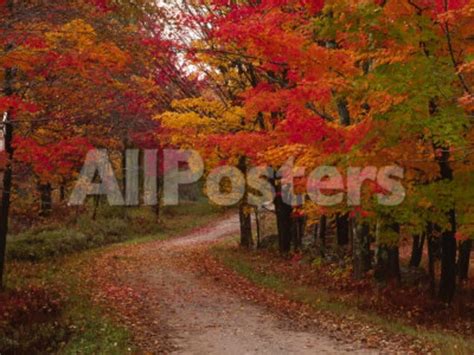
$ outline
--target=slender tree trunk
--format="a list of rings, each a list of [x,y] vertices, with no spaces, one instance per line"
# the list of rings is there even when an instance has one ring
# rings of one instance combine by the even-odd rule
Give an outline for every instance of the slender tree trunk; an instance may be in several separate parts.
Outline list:
[[[99,195],[95,195],[94,198],[94,205],[93,209],[92,220],[95,221],[97,217],[98,211],[100,204],[101,200],[101,196]]]
[[[455,236],[456,232],[456,213],[453,207],[452,209],[447,212],[447,217],[450,224],[450,228],[442,232],[441,237],[441,272],[439,290],[439,296],[442,301],[446,303],[451,303],[455,294],[456,286],[456,264],[457,244]],[[441,180],[452,181],[453,179],[453,171],[450,165],[450,150],[444,147],[434,147],[441,150],[441,154],[437,154],[437,159],[441,174]]]
[[[441,238],[441,272],[439,290],[440,299],[444,302],[451,303],[455,293],[456,285],[456,259],[457,245],[455,237],[455,231],[453,230],[443,231]],[[455,213],[453,209],[450,213],[451,225],[455,227]]]
[[[436,282],[435,267],[439,252],[439,240],[433,235],[435,227],[432,223],[428,223],[427,230],[427,238],[428,260],[428,268],[430,283],[430,291],[432,296],[435,297],[436,295]]]
[[[261,214],[258,208],[255,208],[255,219],[256,229],[257,245],[257,249],[260,249],[261,247],[261,218],[260,220]]]
[[[3,187],[0,211],[0,288],[3,289],[4,285],[4,281],[3,279],[5,267],[5,262],[6,246],[9,224],[9,215],[11,198],[12,188],[12,176],[13,168],[12,164],[13,154],[12,140],[13,134],[13,129],[12,125],[8,124],[4,127],[5,133],[5,150],[8,157],[8,161],[3,176]]]
[[[4,289],[4,277],[5,265],[6,247],[9,224],[9,216],[12,190],[13,160],[14,149],[12,145],[13,137],[13,126],[8,122],[12,122],[11,112],[6,113],[7,122],[4,122],[3,128],[4,132],[4,139],[5,151],[7,155],[7,162],[3,176],[3,189],[1,198],[0,215],[0,289]],[[4,96],[12,96],[14,92],[13,87],[14,72],[13,68],[6,68],[4,74]],[[10,14],[13,12],[13,0],[8,0],[7,4]],[[5,52],[9,52],[13,49],[13,45],[9,44],[6,47]]]
[[[456,286],[456,263],[457,245],[455,236],[456,234],[456,212],[454,206],[445,214],[450,225],[448,229],[444,229],[441,234],[441,270],[439,290],[439,298],[446,303],[451,303],[455,294]],[[454,177],[454,173],[450,163],[451,157],[449,146],[433,143],[433,148],[435,152],[436,161],[440,169],[440,181],[452,181]],[[438,110],[436,102],[433,98],[429,105],[430,114],[434,116]]]
[[[248,206],[242,202],[239,207],[240,232],[241,236],[240,243],[241,247],[249,249],[253,246],[252,230],[251,219],[251,215],[248,211]]]
[[[336,217],[337,238],[337,242],[338,246],[347,246],[349,243],[349,214],[339,215],[339,213]]]
[[[45,183],[47,184],[40,183],[42,184],[39,184],[38,188],[40,195],[40,216],[45,217],[49,216],[51,212],[52,208],[52,188],[50,183]]]
[[[292,238],[294,243],[294,247],[295,251],[298,251],[302,249],[303,244],[303,240],[305,228],[306,218],[300,216],[293,219],[292,224],[293,236]]]
[[[378,280],[389,282],[394,281],[399,284],[401,280],[400,272],[399,257],[399,248],[394,246],[385,246],[379,246],[378,251],[377,258],[376,271],[375,275]]]
[[[277,185],[276,188],[277,195],[275,199],[275,206],[277,222],[278,233],[279,241],[279,249],[281,254],[285,255],[289,253],[291,249],[292,233],[292,207],[285,203],[284,202],[282,196],[283,190],[282,192],[281,186]]]
[[[422,234],[413,236],[413,241],[411,257],[410,262],[410,266],[413,267],[419,267],[421,263],[426,235],[425,233]]]
[[[250,206],[244,202],[239,205],[240,232],[241,235],[240,246],[249,249],[253,246],[252,225],[251,215],[250,210]],[[247,177],[247,158],[243,156],[240,156],[238,166],[240,171],[244,174],[245,178]],[[244,193],[243,201],[247,201],[247,192]]]
[[[323,214],[320,218],[318,229],[318,237],[320,245],[320,253],[322,257],[325,257],[326,253],[326,244],[327,224],[327,216]]]
[[[156,203],[153,207],[154,212],[155,212],[156,219],[159,223],[161,216],[161,203],[163,187],[163,180],[159,174],[158,173],[156,177],[157,181],[157,189],[156,194],[157,192],[157,198]]]
[[[66,188],[64,184],[65,183],[61,183],[60,188],[60,202],[63,203],[65,201],[66,197]]]
[[[399,258],[399,250],[398,243],[383,243],[378,245],[377,252],[377,259],[375,271],[375,276],[377,280],[387,282],[394,282],[398,284],[401,280]],[[400,232],[400,227],[398,224],[394,224],[387,227],[389,232],[399,234]],[[377,233],[381,233],[380,224],[377,229]],[[380,241],[379,235],[377,240]]]
[[[366,223],[357,223],[354,219],[352,224],[353,232],[353,277],[358,280],[363,278],[366,272],[370,270],[371,266],[370,243],[370,226]]]
[[[460,246],[459,256],[458,263],[459,277],[460,281],[463,281],[468,280],[469,275],[470,259],[471,252],[472,248],[472,239],[468,239],[470,240],[463,241]]]

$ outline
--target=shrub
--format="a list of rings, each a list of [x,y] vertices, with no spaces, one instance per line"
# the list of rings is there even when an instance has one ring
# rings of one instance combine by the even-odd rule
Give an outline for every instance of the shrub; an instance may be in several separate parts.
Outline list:
[[[84,234],[74,230],[69,230],[61,229],[54,231],[44,231],[35,235],[28,233],[19,236],[13,240],[8,245],[7,253],[9,258],[23,260],[36,261],[50,257],[54,257],[86,249],[88,246],[88,237]]]
[[[67,327],[61,324],[61,317],[63,304],[63,300],[58,293],[31,286],[25,289],[0,293],[0,354],[23,354],[44,352],[47,348],[49,353],[58,348],[60,343],[64,342],[68,335],[66,331]]]

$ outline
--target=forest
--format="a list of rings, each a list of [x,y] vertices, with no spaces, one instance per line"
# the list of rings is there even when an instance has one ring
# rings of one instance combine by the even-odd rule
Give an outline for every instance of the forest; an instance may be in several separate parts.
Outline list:
[[[0,0],[0,354],[68,353],[299,354],[388,353],[473,354],[474,345],[474,181],[474,0]]]

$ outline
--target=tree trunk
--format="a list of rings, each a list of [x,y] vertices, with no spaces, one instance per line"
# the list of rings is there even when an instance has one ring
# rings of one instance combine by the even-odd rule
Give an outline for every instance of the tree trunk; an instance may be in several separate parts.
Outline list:
[[[13,138],[13,126],[8,122],[12,122],[11,112],[6,113],[7,122],[4,122],[3,131],[4,129],[4,139],[5,151],[7,155],[7,162],[3,176],[3,187],[0,210],[0,289],[4,289],[4,276],[5,266],[6,246],[8,231],[9,216],[11,199],[12,187],[13,166],[12,166],[14,151],[12,144]],[[14,72],[13,68],[6,68],[4,75],[4,96],[12,96],[14,92],[13,88]],[[11,15],[13,9],[13,0],[8,0],[7,5]],[[9,52],[13,49],[13,45],[9,44],[6,47],[5,52]]]
[[[305,230],[306,218],[304,217],[298,216],[293,219],[292,224],[292,230],[293,234],[292,239],[294,243],[294,250],[297,251],[301,250],[303,245],[303,239]]]
[[[9,223],[9,215],[11,198],[12,188],[12,176],[13,168],[12,164],[13,154],[12,140],[13,134],[13,129],[12,125],[8,124],[4,127],[5,133],[4,139],[5,143],[5,150],[8,157],[8,161],[3,176],[3,187],[0,211],[0,288],[3,289],[4,285],[4,281],[3,279],[5,267],[5,262],[6,246]]]
[[[63,203],[65,201],[66,197],[66,188],[63,182],[60,186],[60,194],[59,198],[61,203]]]
[[[439,256],[439,240],[434,234],[435,227],[433,223],[428,223],[427,230],[427,237],[428,259],[428,267],[430,282],[430,291],[433,297],[437,296],[436,295],[436,282],[435,267],[436,261]]]
[[[456,285],[456,259],[457,245],[455,237],[455,230],[448,231],[443,231],[441,238],[441,272],[439,290],[439,295],[441,300],[446,303],[451,303],[455,293]],[[454,228],[455,225],[455,219],[454,210],[450,211],[451,217],[451,223]]]
[[[347,214],[342,215],[338,214],[336,217],[337,238],[337,242],[338,246],[347,246],[349,243],[349,215]]]
[[[276,213],[278,234],[279,240],[279,250],[281,254],[285,255],[289,253],[291,249],[292,233],[292,207],[285,203],[284,202],[282,196],[283,190],[282,192],[281,186],[276,186],[276,191],[277,195],[275,199],[275,207]]]
[[[326,253],[326,244],[327,224],[327,216],[325,215],[321,215],[318,230],[318,237],[320,244],[320,253],[322,257],[325,257]]]
[[[399,258],[399,248],[397,243],[383,243],[378,245],[377,252],[377,259],[375,271],[375,276],[377,280],[389,283],[392,282],[399,284],[401,280]],[[388,226],[388,230],[393,233],[400,234],[400,227],[397,223],[392,225]],[[380,227],[378,227],[377,233],[380,233]],[[378,241],[379,241],[379,236],[377,237]]]
[[[455,236],[456,234],[456,213],[453,207],[447,213],[447,217],[450,223],[450,228],[442,232],[441,237],[441,272],[439,290],[439,296],[442,301],[446,303],[451,303],[455,293],[456,285],[456,264],[457,244]],[[453,179],[453,171],[450,165],[450,159],[451,155],[449,149],[445,147],[435,147],[436,150],[441,149],[441,154],[437,154],[437,159],[441,175],[441,180],[452,181]]]
[[[247,212],[247,206],[242,203],[239,207],[240,230],[240,243],[241,247],[249,249],[253,246],[252,230],[251,219],[251,214]]]
[[[353,233],[353,277],[358,280],[362,279],[367,271],[369,271],[371,267],[370,240],[370,226],[366,223],[357,223],[354,219],[352,223]]]
[[[456,287],[456,261],[457,245],[455,237],[456,233],[456,213],[454,206],[445,214],[450,225],[449,228],[442,231],[440,243],[441,247],[441,272],[439,290],[439,298],[446,303],[451,303],[455,293]],[[439,181],[452,181],[454,177],[454,173],[450,163],[451,157],[450,146],[433,142],[433,149],[435,153],[435,158],[440,170],[440,174]],[[438,111],[437,103],[433,98],[429,104],[429,109],[430,115],[434,116]]]
[[[250,210],[250,206],[243,202],[239,205],[240,230],[241,237],[240,242],[241,247],[249,249],[253,246],[252,225],[251,215]],[[243,173],[246,179],[247,176],[247,159],[244,155],[239,158],[238,166],[239,170]],[[247,190],[243,197],[243,201],[247,201]]]
[[[100,204],[101,200],[101,196],[99,195],[95,195],[94,198],[94,203],[93,210],[92,219],[94,222],[97,218],[98,211]]]
[[[255,208],[255,219],[256,229],[257,245],[257,249],[260,249],[261,247],[261,218],[260,220],[261,214],[258,208]]]
[[[470,258],[472,247],[472,241],[470,238],[469,240],[463,241],[460,246],[458,264],[459,276],[459,280],[462,281],[468,280],[469,274]]]
[[[42,184],[39,184],[38,188],[40,195],[40,216],[42,217],[46,217],[50,215],[52,208],[52,188],[50,183],[45,183],[47,184],[40,183]]]
[[[418,235],[413,236],[413,241],[411,257],[410,262],[410,267],[416,267],[416,268],[420,266],[422,258],[424,245],[426,237],[426,236],[425,232],[421,235],[422,236]]]

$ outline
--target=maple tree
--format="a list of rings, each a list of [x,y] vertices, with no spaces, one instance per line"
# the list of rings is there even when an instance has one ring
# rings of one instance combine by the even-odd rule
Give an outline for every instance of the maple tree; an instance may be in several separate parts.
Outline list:
[[[137,7],[127,2],[84,1],[44,3],[22,2],[9,1],[2,4],[2,12],[7,20],[1,34],[3,49],[0,65],[3,69],[4,94],[0,99],[0,105],[8,120],[2,125],[6,132],[6,165],[3,176],[2,220],[0,224],[2,271],[10,204],[17,191],[37,185],[40,213],[44,217],[51,213],[53,189],[58,188],[63,202],[67,191],[75,181],[88,149],[102,147],[120,152],[140,144],[139,137],[154,129],[153,115],[163,107],[167,106],[175,94],[176,83],[180,84],[180,70],[175,64],[176,58],[167,40],[162,37],[162,27],[155,21],[159,11],[152,2],[144,1]],[[12,181],[12,173],[23,175],[21,180]]]
[[[327,219],[336,219],[338,248],[352,249],[354,276],[360,279],[371,267],[371,240],[375,239],[376,254],[375,275],[382,280],[400,281],[399,246],[401,230],[414,236],[414,264],[418,266],[424,239],[428,242],[430,270],[434,270],[436,248],[441,254],[439,297],[449,303],[454,295],[458,265],[460,279],[466,278],[472,241],[469,221],[471,196],[464,187],[471,177],[470,151],[472,147],[470,118],[472,114],[472,47],[468,34],[472,24],[472,1],[307,1],[289,0],[250,2],[204,1],[194,3],[194,10],[186,10],[185,23],[195,31],[199,40],[187,44],[188,57],[195,63],[204,63],[205,84],[229,107],[241,106],[243,114],[241,129],[215,130],[217,126],[230,127],[233,120],[224,114],[212,114],[212,125],[202,121],[205,116],[193,109],[172,118],[174,127],[187,137],[187,146],[197,146],[189,137],[195,136],[200,142],[209,141],[227,156],[250,158],[250,163],[265,163],[279,170],[292,155],[297,165],[309,171],[321,165],[332,165],[343,171],[352,166],[383,166],[390,162],[403,168],[407,199],[402,205],[390,208],[379,206],[376,197],[384,189],[365,176],[361,209],[342,205],[323,209],[306,200],[302,208],[295,209],[284,205],[281,200],[289,187],[283,180],[273,180],[278,195],[275,200],[281,252],[288,253],[292,243],[299,243],[292,232],[300,210],[307,220],[318,225],[317,234],[324,245]],[[182,127],[198,127],[197,131],[190,131]]]

